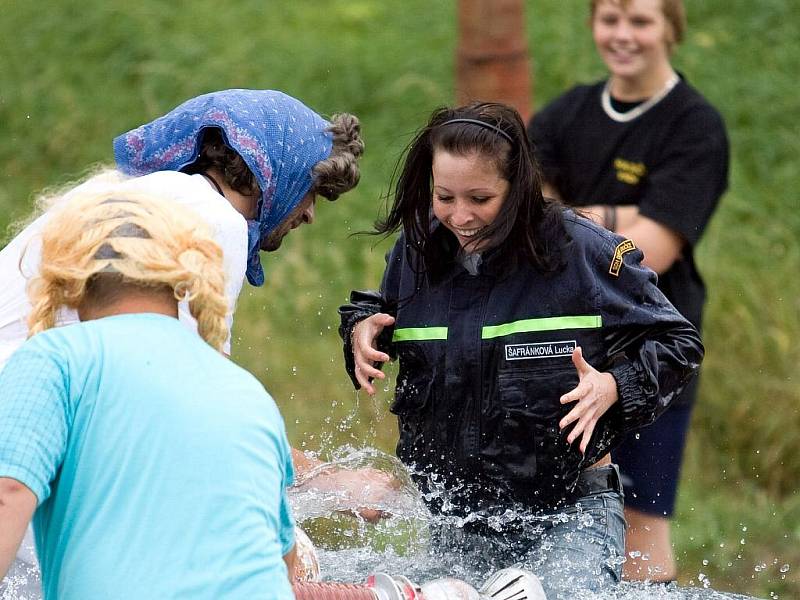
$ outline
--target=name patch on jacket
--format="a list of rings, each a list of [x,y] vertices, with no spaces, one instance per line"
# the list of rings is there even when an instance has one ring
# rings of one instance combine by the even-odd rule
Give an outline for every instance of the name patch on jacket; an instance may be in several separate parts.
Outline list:
[[[505,345],[505,356],[506,360],[521,360],[550,358],[567,356],[571,356],[576,347],[576,340],[569,340],[567,341],[558,341],[537,343],[517,344],[511,344]]]
[[[622,258],[626,253],[631,251],[636,248],[635,244],[630,240],[625,240],[617,245],[609,269],[609,273],[614,276],[618,277],[623,263]]]

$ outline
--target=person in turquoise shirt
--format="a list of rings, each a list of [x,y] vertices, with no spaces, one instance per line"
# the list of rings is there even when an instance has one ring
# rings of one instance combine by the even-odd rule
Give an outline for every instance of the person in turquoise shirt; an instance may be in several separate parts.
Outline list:
[[[83,194],[64,205],[42,233],[42,269],[28,285],[33,307],[29,322],[32,337],[14,354],[0,375],[0,576],[5,574],[32,517],[46,600],[171,598],[210,599],[293,599],[289,576],[294,554],[294,524],[285,490],[293,481],[291,454],[280,412],[259,381],[219,353],[227,335],[222,252],[202,222],[192,213],[157,199],[112,189],[99,195]],[[198,324],[200,338],[177,321],[178,301],[186,299]],[[77,309],[81,323],[54,328],[57,312],[63,308]]]

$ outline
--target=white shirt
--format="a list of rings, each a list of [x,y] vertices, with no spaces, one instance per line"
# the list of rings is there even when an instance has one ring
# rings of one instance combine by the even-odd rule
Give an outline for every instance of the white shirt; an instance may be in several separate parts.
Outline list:
[[[225,291],[228,302],[227,324],[232,327],[234,309],[243,284],[247,265],[247,222],[224,197],[220,196],[202,175],[189,175],[174,171],[162,171],[114,184],[115,188],[136,190],[179,203],[191,209],[209,225],[216,240],[223,250],[226,281]],[[26,290],[27,281],[39,271],[41,244],[40,234],[51,213],[47,211],[24,229],[0,252],[0,371],[11,355],[27,338],[27,319],[31,309]],[[109,178],[101,176],[90,180],[67,193],[59,203],[67,201],[76,194],[90,190],[99,191],[109,185]],[[196,322],[191,316],[186,301],[179,304],[179,319],[196,331]],[[58,326],[79,321],[76,311],[63,309],[59,315]],[[223,350],[230,355],[230,332]]]

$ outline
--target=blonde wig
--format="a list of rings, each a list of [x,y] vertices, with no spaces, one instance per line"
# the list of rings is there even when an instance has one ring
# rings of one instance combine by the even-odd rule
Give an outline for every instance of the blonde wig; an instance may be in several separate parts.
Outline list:
[[[57,207],[42,232],[41,264],[38,275],[29,282],[28,291],[33,308],[28,320],[29,336],[55,326],[57,314],[61,307],[76,309],[84,303],[93,301],[93,288],[103,288],[105,283],[116,281],[121,285],[154,290],[171,290],[176,300],[187,300],[192,316],[196,319],[200,336],[214,348],[220,349],[228,335],[222,251],[203,222],[186,208],[150,195],[112,187],[80,194]]]

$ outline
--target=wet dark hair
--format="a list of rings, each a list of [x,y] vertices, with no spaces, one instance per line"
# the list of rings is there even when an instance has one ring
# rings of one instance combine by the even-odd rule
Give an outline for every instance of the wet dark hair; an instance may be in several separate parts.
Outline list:
[[[410,245],[421,254],[425,270],[436,273],[454,259],[432,243],[432,165],[434,153],[439,150],[462,156],[476,153],[495,163],[500,175],[509,182],[508,194],[495,220],[478,234],[480,240],[487,240],[486,247],[496,249],[502,264],[511,270],[521,260],[526,261],[542,272],[552,272],[560,263],[560,241],[565,239],[561,205],[542,196],[542,176],[521,118],[515,109],[504,104],[480,102],[457,108],[441,108],[434,111],[427,124],[415,137],[406,150],[405,158],[394,186],[393,201],[386,217],[375,222],[375,233],[388,235],[402,228]],[[462,121],[449,123],[455,119],[477,120],[487,125]],[[454,236],[448,230],[445,235]]]
[[[221,129],[217,128],[205,128],[203,134],[200,151],[196,161],[182,170],[190,174],[204,173],[210,169],[215,169],[222,173],[224,182],[235,191],[249,197],[260,197],[261,191],[256,178],[241,156],[225,143]]]

